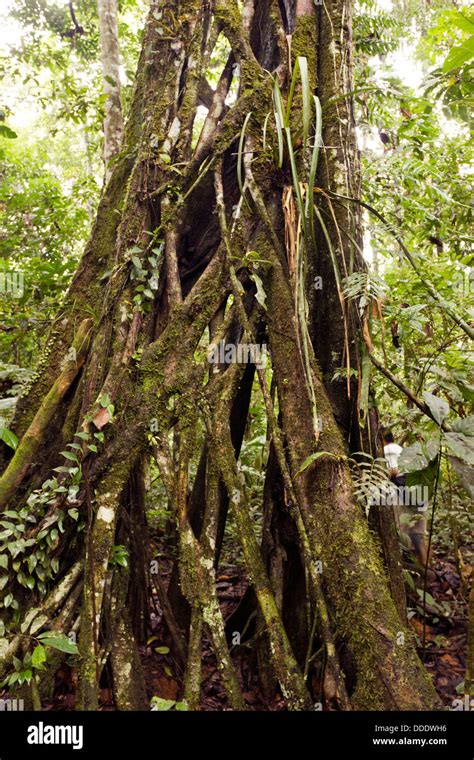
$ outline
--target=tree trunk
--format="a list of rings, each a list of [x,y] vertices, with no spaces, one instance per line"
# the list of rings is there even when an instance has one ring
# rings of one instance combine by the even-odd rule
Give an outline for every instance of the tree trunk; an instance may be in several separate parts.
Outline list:
[[[101,57],[104,91],[106,96],[105,107],[104,132],[104,161],[106,169],[106,183],[110,178],[112,171],[111,161],[120,151],[123,139],[124,129],[121,100],[119,43],[118,34],[117,5],[116,0],[97,0],[99,20]]]
[[[145,591],[144,554],[137,549],[144,532],[140,473],[144,457],[154,456],[176,520],[179,554],[175,577],[181,585],[167,596],[166,614],[182,652],[188,642],[185,693],[192,706],[200,704],[200,658],[204,634],[213,647],[231,707],[245,707],[216,594],[215,576],[228,509],[233,515],[247,575],[270,657],[271,674],[262,674],[267,685],[277,682],[289,709],[306,709],[321,698],[337,709],[431,709],[441,706],[391,595],[387,574],[363,511],[354,498],[348,461],[349,446],[366,446],[367,426],[358,383],[350,375],[334,389],[330,374],[341,366],[361,371],[360,337],[363,324],[341,296],[338,277],[360,268],[360,217],[335,202],[335,195],[358,195],[358,166],[351,106],[350,6],[347,0],[330,0],[320,7],[310,2],[247,1],[242,12],[236,0],[154,0],[148,17],[123,149],[114,164],[89,243],[51,333],[44,358],[30,389],[19,404],[13,425],[22,442],[0,481],[11,522],[23,524],[18,536],[35,541],[17,546],[14,563],[1,570],[7,634],[0,647],[2,673],[23,646],[20,631],[32,635],[56,623],[68,604],[80,618],[80,708],[97,708],[100,678],[110,657],[110,641],[117,644],[111,663],[117,708],[132,709],[143,701],[143,683],[137,676],[135,693],[127,691],[127,676],[138,665],[136,640],[144,636],[144,610],[133,590]],[[275,394],[267,387],[267,374],[252,356],[267,415],[272,454],[267,464],[266,531],[262,547],[257,542],[239,458],[250,396],[245,362],[208,362],[204,349],[223,340],[239,348],[268,341]],[[231,52],[214,92],[204,78],[218,34],[226,36]],[[317,175],[310,172],[318,135],[318,110],[301,75],[307,64],[309,87],[322,101],[323,138]],[[189,641],[183,643],[172,612],[178,596],[188,604]],[[125,576],[114,560],[116,545],[128,547],[131,566]],[[197,105],[209,108],[201,134],[192,135]],[[239,75],[238,96],[231,106],[225,102],[233,80]],[[77,336],[87,332],[87,345],[77,364]],[[307,608],[296,621],[291,610],[296,596]],[[80,610],[73,606],[78,582],[84,585]],[[280,92],[286,115],[273,119]],[[315,296],[313,278],[322,275],[323,293]],[[6,553],[15,529],[0,539]],[[200,463],[193,484],[190,463]]]

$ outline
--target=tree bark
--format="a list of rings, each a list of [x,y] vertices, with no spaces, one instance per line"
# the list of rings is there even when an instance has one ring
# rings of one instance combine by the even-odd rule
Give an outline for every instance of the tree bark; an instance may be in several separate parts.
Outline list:
[[[97,0],[98,6],[102,70],[104,91],[106,96],[105,107],[104,132],[104,158],[106,183],[110,178],[112,171],[111,160],[120,153],[124,131],[124,123],[122,111],[120,79],[120,65],[117,6],[116,0]]]

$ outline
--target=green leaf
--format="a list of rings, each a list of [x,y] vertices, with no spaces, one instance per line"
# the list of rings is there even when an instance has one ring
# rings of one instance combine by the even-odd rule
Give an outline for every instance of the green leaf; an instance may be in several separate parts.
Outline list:
[[[6,398],[4,399],[0,399],[0,409],[1,411],[5,411],[14,409],[17,399],[15,398]]]
[[[417,591],[419,598],[420,596],[420,600],[426,599],[426,603],[432,607],[433,607],[439,611],[440,607],[433,597],[429,592],[424,593],[423,589],[417,587]]]
[[[431,496],[438,468],[438,459],[436,456],[428,465],[426,468],[409,472],[406,476],[406,487],[421,486],[426,486],[428,489],[428,495]]]
[[[45,647],[40,644],[34,648],[32,655],[31,663],[33,667],[37,668],[41,668],[43,664],[47,660]]]
[[[274,114],[278,143],[278,167],[281,168],[283,164],[284,152],[283,122],[281,100],[282,100],[280,91],[277,83],[275,81],[274,88],[274,95],[275,109]]]
[[[424,400],[438,424],[441,425],[444,420],[447,416],[450,408],[448,403],[443,399],[428,392],[424,392],[423,395]]]
[[[159,697],[153,697],[151,701],[152,706],[153,710],[160,711],[168,711],[175,706],[176,702],[173,700],[164,699]]]
[[[75,433],[75,437],[77,437],[81,439],[86,441],[90,438],[90,434],[89,433],[84,431],[80,431]]]
[[[8,517],[15,520],[19,519],[19,513],[11,510],[7,510],[2,513],[4,515],[2,516]]]
[[[17,531],[17,526],[10,522],[5,520],[0,520],[0,525],[1,525],[5,528],[12,531],[13,533],[16,529]]]
[[[297,473],[300,474],[304,471],[315,461],[323,457],[328,457],[337,460],[340,458],[338,456],[330,452],[324,451],[319,451],[314,453],[313,453],[306,458]]]
[[[79,461],[77,455],[73,453],[75,452],[66,451],[62,451],[61,454],[63,457],[71,461],[77,462]]]
[[[471,499],[474,499],[474,468],[468,465],[464,461],[452,456],[448,456],[449,460],[459,478],[464,489]]]
[[[263,139],[262,137],[263,145],[263,150],[266,151],[267,147],[267,135],[268,123],[271,113],[270,115],[270,111],[266,116],[264,121],[263,130]]]
[[[3,554],[1,555],[0,556],[0,568],[8,569],[8,555]]]
[[[314,143],[312,151],[310,169],[308,183],[308,189],[305,204],[305,212],[310,224],[310,230],[314,240],[314,205],[313,201],[314,195],[314,187],[316,179],[316,174],[319,156],[319,150],[322,138],[322,112],[320,100],[317,96],[313,96],[315,108],[315,128]]]
[[[410,587],[414,592],[416,589],[415,583],[413,578],[411,574],[407,569],[403,569],[403,575],[406,582]]]
[[[254,272],[249,277],[255,282],[256,288],[256,292],[255,297],[258,303],[266,310],[266,295],[261,278]]]
[[[456,13],[450,14],[449,19],[450,23],[459,28],[471,34],[474,34],[474,22],[458,11]]]
[[[66,635],[53,631],[49,631],[41,634],[37,637],[43,645],[49,646],[63,652],[71,654],[80,654],[76,644],[72,643]]]
[[[17,133],[14,132],[11,128],[4,124],[0,124],[0,136],[6,138],[10,139],[14,139],[18,137]]]
[[[401,472],[408,472],[406,473],[421,471],[428,467],[429,463],[437,456],[439,449],[439,445],[438,441],[431,440],[426,443],[422,443],[418,442],[411,446],[403,449],[399,459],[399,468]]]
[[[303,132],[303,147],[306,147],[311,121],[311,89],[309,81],[308,66],[307,58],[302,56],[298,56],[297,59],[294,72],[293,79],[296,80],[297,71],[299,70],[301,81],[302,100]],[[292,104],[294,87],[293,82],[288,104],[288,109],[290,109]]]
[[[159,653],[160,654],[169,654],[170,650],[169,647],[164,646],[160,646],[155,648],[155,652]]]
[[[466,41],[459,45],[453,47],[445,60],[443,66],[443,73],[446,73],[461,66],[474,57],[474,34],[466,40]]]
[[[371,376],[371,369],[372,365],[370,359],[366,346],[363,343],[361,366],[361,377],[359,397],[360,397],[359,408],[359,424],[362,429],[364,429],[369,409],[370,380]]]
[[[12,660],[13,664],[16,671],[20,672],[23,666],[23,665],[22,661],[18,658],[14,656],[13,655]]]
[[[68,500],[73,502],[75,500],[80,488],[78,484],[73,484],[68,490]]]
[[[445,435],[446,444],[450,451],[454,456],[472,466],[474,466],[474,437],[464,435],[464,434],[456,432],[450,432]]]
[[[33,674],[31,669],[25,669],[21,674],[22,678],[24,682],[28,683],[31,681]]]
[[[463,435],[472,436],[474,437],[474,415],[467,416],[469,417],[455,419],[452,425],[452,427],[455,432],[462,433]]]
[[[308,70],[308,61],[306,57],[300,57],[298,58],[299,64],[301,81],[302,85],[303,113],[303,147],[306,148],[311,124],[311,105],[312,95]]]
[[[3,426],[0,429],[0,439],[7,445],[14,450],[16,450],[18,443],[18,439],[14,432]]]
[[[241,132],[239,140],[237,162],[237,175],[238,183],[241,195],[243,195],[243,175],[242,171],[243,167],[243,152],[245,141],[246,130],[250,119],[252,115],[252,112],[248,112],[246,116],[244,122]]]

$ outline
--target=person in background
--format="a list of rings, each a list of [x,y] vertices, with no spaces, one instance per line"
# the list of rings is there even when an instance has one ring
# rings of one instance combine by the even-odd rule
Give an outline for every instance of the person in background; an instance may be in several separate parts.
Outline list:
[[[413,505],[410,498],[410,491],[406,486],[406,475],[399,470],[399,459],[404,447],[396,443],[392,431],[385,430],[383,434],[384,454],[390,479],[398,489],[398,496],[395,508],[395,515],[398,528],[401,534],[407,537],[414,550],[416,556],[423,567],[427,565],[428,557],[427,524],[425,513],[428,505],[422,503]]]
[[[392,482],[396,482],[397,477],[400,482],[395,484],[402,486],[405,486],[406,476],[399,474],[398,461],[403,449],[400,445],[394,442],[393,432],[387,431],[384,434],[384,455],[389,472],[389,476]]]

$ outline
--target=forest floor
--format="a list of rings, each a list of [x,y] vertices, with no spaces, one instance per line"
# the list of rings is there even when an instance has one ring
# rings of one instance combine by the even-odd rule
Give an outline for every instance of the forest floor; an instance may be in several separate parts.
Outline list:
[[[466,662],[467,644],[467,602],[468,590],[462,588],[461,578],[452,560],[442,556],[436,556],[432,566],[437,578],[427,587],[426,608],[425,647],[423,652],[423,611],[421,598],[416,605],[416,612],[409,621],[415,632],[419,645],[419,653],[433,679],[434,684],[446,707],[453,708],[454,701],[463,697],[462,689]]]
[[[426,597],[425,649],[423,653],[423,614],[422,589],[408,588],[408,611],[411,626],[417,639],[420,654],[446,707],[453,709],[454,700],[462,698],[462,686],[465,667],[467,639],[467,594],[455,565],[448,557],[436,553],[431,566],[437,576],[429,581]],[[169,648],[170,640],[163,622],[157,599],[153,599],[151,615],[152,632],[147,645],[140,648],[149,700],[154,696],[173,702],[179,700],[183,675]],[[261,711],[276,711],[286,709],[282,697],[266,698],[256,678],[254,638],[236,648],[234,657],[243,693],[250,710]],[[229,708],[214,656],[208,641],[205,639],[202,662],[203,692],[201,711],[221,711]],[[243,571],[235,564],[221,564],[216,587],[225,619],[235,610],[246,589]],[[74,710],[75,673],[64,668],[56,678],[54,697],[43,707],[47,711]],[[101,691],[101,710],[113,710],[111,689],[103,687]],[[172,564],[164,560],[160,567],[163,584],[167,584]]]

